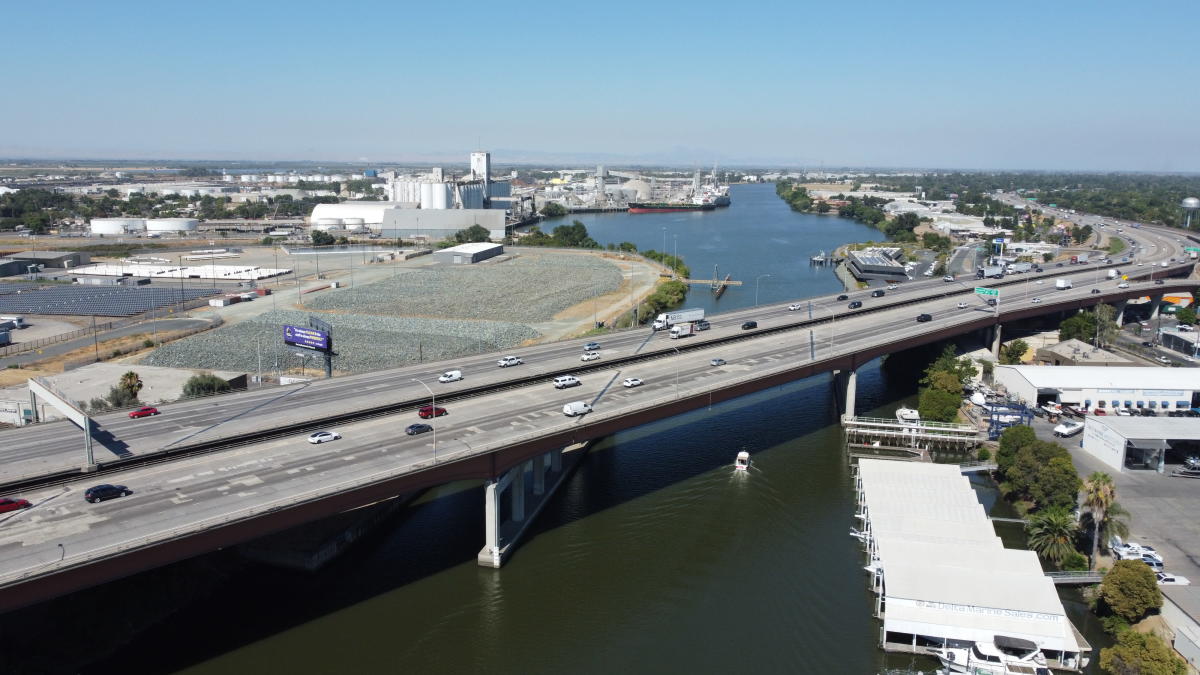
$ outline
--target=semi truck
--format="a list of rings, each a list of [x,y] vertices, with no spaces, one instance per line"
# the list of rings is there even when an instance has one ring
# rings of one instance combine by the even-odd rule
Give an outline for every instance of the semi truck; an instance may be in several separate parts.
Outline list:
[[[1032,264],[1027,262],[1020,262],[1016,263],[1012,263],[1007,266],[1006,272],[1009,274],[1017,274],[1029,272],[1032,268]]]
[[[1198,253],[1195,251],[1189,251],[1188,254],[1189,259],[1194,260],[1198,259]]]
[[[704,319],[704,308],[692,308],[663,313],[659,314],[653,322],[652,326],[654,331],[668,329],[676,324],[696,321]]]
[[[976,279],[991,278],[1002,278],[1004,274],[1004,267],[997,265],[978,268],[976,275]]]
[[[697,330],[694,323],[682,323],[674,325],[670,330],[670,339],[676,339],[689,336],[695,334]]]
[[[1072,281],[1069,279],[1060,279],[1056,279],[1055,288],[1060,290],[1072,288]]]

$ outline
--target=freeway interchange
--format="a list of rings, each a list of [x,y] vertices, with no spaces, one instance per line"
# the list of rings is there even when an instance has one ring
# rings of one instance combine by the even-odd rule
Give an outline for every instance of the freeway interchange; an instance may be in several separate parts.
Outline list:
[[[5,598],[8,588],[154,547],[349,494],[373,500],[388,492],[357,492],[406,477],[409,488],[471,473],[437,473],[521,444],[586,440],[647,421],[679,412],[680,401],[699,408],[705,396],[722,400],[773,382],[856,363],[915,341],[927,341],[997,323],[996,311],[972,292],[976,284],[1000,287],[1000,318],[1020,317],[1195,285],[1172,280],[1162,286],[1132,278],[1128,289],[1117,289],[1101,265],[1084,265],[996,280],[916,281],[874,299],[867,290],[800,301],[794,312],[784,304],[757,307],[709,317],[713,329],[678,341],[643,329],[603,336],[599,361],[581,363],[583,339],[510,350],[526,363],[499,369],[499,353],[159,406],[163,415],[133,420],[118,414],[99,417],[103,439],[95,451],[105,475],[44,484],[20,494],[35,504],[31,509],[0,515],[0,611],[23,600]],[[76,470],[82,457],[82,433],[69,422],[53,422],[0,433],[4,464],[0,469],[0,484]],[[1130,234],[1144,246],[1144,266],[1114,265],[1130,275],[1179,274],[1191,268],[1176,235],[1144,228]],[[430,420],[436,433],[405,437],[403,428],[418,420],[415,407],[431,403],[426,385],[450,414]],[[85,503],[81,491],[101,481],[128,485],[133,495],[97,504]],[[215,449],[142,466],[122,466],[122,462],[190,448]],[[596,411],[580,418],[564,417],[561,406],[577,399],[593,404]],[[307,432],[321,428],[337,430],[344,438],[320,445],[306,443]],[[173,554],[173,559],[249,537],[249,531]],[[549,383],[555,375],[577,374],[582,385],[558,391]],[[462,369],[464,380],[438,384],[438,372]],[[632,389],[620,386],[623,377],[640,377],[646,384]],[[1054,278],[1072,278],[1074,289],[1054,290]],[[741,331],[745,320],[758,321],[758,330]],[[1165,269],[1153,263],[1172,258],[1179,261]],[[929,313],[933,320],[918,324],[918,313]],[[861,310],[846,308],[854,299],[864,302]]]

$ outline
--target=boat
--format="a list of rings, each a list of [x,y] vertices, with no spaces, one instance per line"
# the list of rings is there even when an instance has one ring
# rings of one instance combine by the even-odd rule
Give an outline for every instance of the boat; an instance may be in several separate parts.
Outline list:
[[[921,418],[918,410],[901,407],[896,412],[896,417],[898,421],[904,424],[917,424],[921,422]]]
[[[951,673],[966,673],[972,675],[1051,675],[1051,670],[1047,667],[1045,657],[1035,643],[1025,639],[996,635],[992,642],[976,642],[969,648],[941,648],[933,650],[947,671]]]
[[[746,471],[750,466],[750,454],[745,451],[741,451],[736,456],[734,468],[737,470]]]
[[[654,213],[688,211],[708,211],[716,209],[716,205],[710,201],[695,201],[688,202],[629,202],[628,213]]]

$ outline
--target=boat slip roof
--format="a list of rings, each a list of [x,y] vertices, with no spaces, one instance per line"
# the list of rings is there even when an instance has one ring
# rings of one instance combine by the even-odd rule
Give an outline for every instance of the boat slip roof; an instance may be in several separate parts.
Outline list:
[[[885,630],[972,641],[991,640],[997,633],[1034,640],[1041,648],[1074,652],[1080,650],[1052,580],[1045,576],[1034,552],[1004,549],[969,483],[957,466],[869,459],[862,459],[858,464],[861,500],[865,503],[883,577]]]

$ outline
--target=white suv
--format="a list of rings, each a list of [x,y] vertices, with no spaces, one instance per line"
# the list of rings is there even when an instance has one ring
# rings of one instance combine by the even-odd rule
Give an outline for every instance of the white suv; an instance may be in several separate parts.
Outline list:
[[[506,356],[499,359],[497,363],[498,367],[508,367],[522,364],[524,362],[519,357],[513,356]]]
[[[568,375],[566,376],[559,376],[554,379],[554,385],[556,389],[562,389],[574,386],[580,385],[581,381],[577,377]]]

